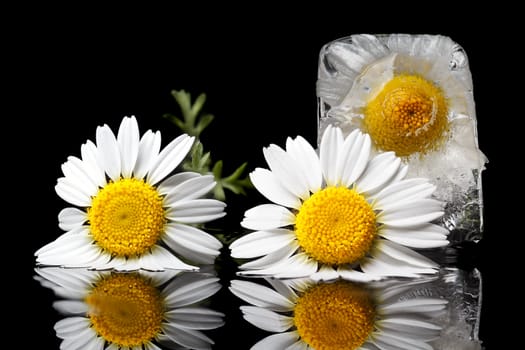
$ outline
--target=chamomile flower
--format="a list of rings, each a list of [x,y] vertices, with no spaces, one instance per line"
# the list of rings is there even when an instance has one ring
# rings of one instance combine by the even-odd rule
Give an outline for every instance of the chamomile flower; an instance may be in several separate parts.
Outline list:
[[[75,349],[112,350],[122,349],[135,350],[158,350],[165,345],[171,348],[211,349],[213,341],[201,331],[222,327],[224,315],[201,305],[201,303],[216,293],[220,288],[219,279],[210,273],[170,271],[158,272],[130,272],[90,271],[83,269],[67,269],[54,267],[36,268],[37,278],[43,286],[50,288],[62,299],[54,302],[53,306],[66,317],[56,323],[54,328],[58,337],[63,339],[60,349]]]
[[[259,192],[274,203],[259,205],[246,211],[241,226],[254,231],[240,238],[230,244],[231,257],[242,259],[259,258],[240,265],[240,275],[274,276],[280,278],[309,276],[316,279],[331,279],[339,277],[361,280],[376,279],[385,276],[412,276],[435,273],[436,264],[410,248],[433,248],[447,245],[447,230],[431,222],[443,216],[443,203],[430,197],[436,187],[423,178],[404,178],[408,168],[391,152],[381,153],[370,159],[371,140],[369,136],[356,130],[344,139],[341,129],[327,126],[319,147],[319,157],[311,145],[301,137],[294,139],[288,138],[285,151],[274,144],[263,150],[270,169],[257,168],[250,175],[250,179]]]
[[[373,283],[363,284],[342,280],[328,282],[316,282],[306,279],[279,280],[266,279],[273,288],[249,281],[235,280],[231,281],[230,292],[252,305],[240,307],[245,319],[257,327],[269,332],[275,333],[257,342],[251,350],[293,350],[297,349],[312,350],[333,350],[434,349],[429,343],[440,336],[441,328],[437,322],[445,312],[447,301],[440,298],[409,295],[409,281],[387,286],[380,286]]]
[[[317,87],[321,126],[321,131],[328,123],[340,126],[346,135],[356,128],[370,134],[375,149],[381,151],[392,151],[409,163],[414,174],[434,179],[445,179],[461,187],[467,187],[478,180],[473,170],[483,169],[486,158],[478,148],[476,122],[471,76],[466,55],[462,48],[449,38],[445,36],[393,34],[389,35],[353,35],[327,44],[321,51]]]
[[[185,134],[176,138],[160,152],[161,134],[149,130],[140,138],[137,120],[133,117],[122,119],[117,137],[106,124],[96,129],[96,144],[88,140],[81,148],[81,158],[70,156],[62,166],[64,177],[59,178],[55,188],[58,195],[73,206],[63,209],[59,215],[59,226],[67,232],[35,253],[39,264],[107,269],[132,270],[138,269],[161,270],[168,268],[179,269],[197,269],[173,255],[166,247],[191,262],[207,264],[213,262],[222,246],[219,240],[195,226],[224,216],[224,203],[214,199],[202,198],[216,185],[213,176],[189,172],[180,172],[169,176],[187,155],[195,139]]]

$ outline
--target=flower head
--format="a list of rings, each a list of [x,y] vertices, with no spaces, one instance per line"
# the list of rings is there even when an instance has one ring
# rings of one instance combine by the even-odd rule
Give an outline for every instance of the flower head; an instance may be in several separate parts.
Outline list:
[[[241,307],[245,320],[264,330],[275,333],[259,341],[251,349],[288,349],[360,350],[371,349],[432,349],[428,343],[440,336],[441,328],[437,321],[446,309],[447,301],[441,298],[410,296],[410,282],[406,282],[387,285],[362,284],[341,280],[333,281],[329,283],[317,282],[307,279],[278,280],[266,279],[272,288],[254,282],[235,280],[231,282],[230,291],[238,297],[253,305]]]
[[[346,135],[356,128],[370,134],[374,149],[380,151],[392,151],[411,165],[410,170],[414,175],[435,179],[446,179],[449,183],[466,188],[478,181],[473,170],[479,171],[487,160],[478,147],[475,112],[471,76],[466,55],[462,48],[449,38],[445,36],[393,34],[389,35],[354,35],[328,43],[321,51],[317,89],[319,99],[321,131],[328,123],[340,126]],[[443,193],[443,199],[449,201],[450,197]]]
[[[55,302],[53,306],[67,317],[56,323],[55,328],[58,337],[63,340],[60,348],[110,350],[124,349],[137,350],[159,350],[158,345],[174,346],[199,349],[211,349],[212,340],[201,331],[217,328],[223,325],[223,314],[198,305],[221,289],[217,278],[208,273],[183,273],[179,271],[151,272],[100,272],[81,269],[65,269],[53,267],[35,269],[37,273],[36,279],[64,299]]]
[[[203,198],[215,185],[213,176],[189,172],[182,172],[169,176],[187,155],[195,139],[184,134],[176,138],[160,151],[161,137],[159,132],[153,133],[150,129],[140,138],[136,118],[130,117],[122,120],[117,137],[106,124],[96,129],[96,144],[88,140],[81,148],[81,158],[70,156],[62,166],[64,177],[59,178],[55,190],[60,197],[74,206],[63,209],[59,215],[59,226],[67,232],[35,253],[39,264],[107,269],[132,270],[142,268],[152,270],[162,270],[166,268],[183,269],[196,269],[172,254],[166,247],[188,260],[197,263],[212,263],[222,245],[220,241],[193,225],[207,222],[224,216],[224,202]]]
[[[330,279],[340,276],[351,279],[366,279],[384,276],[409,276],[435,272],[436,264],[408,248],[432,248],[446,245],[448,230],[431,222],[443,216],[443,203],[429,197],[436,188],[424,178],[405,178],[407,168],[392,152],[382,153],[370,159],[371,140],[369,136],[356,130],[344,139],[341,129],[328,126],[321,141],[318,156],[313,148],[301,137],[286,140],[286,151],[275,145],[271,145],[263,151],[270,170],[259,168],[250,174],[254,187],[275,204],[262,204],[246,211],[242,226],[255,231],[240,238],[230,245],[231,255],[235,258],[261,258],[240,265],[242,275],[269,275],[277,277],[306,277]]]

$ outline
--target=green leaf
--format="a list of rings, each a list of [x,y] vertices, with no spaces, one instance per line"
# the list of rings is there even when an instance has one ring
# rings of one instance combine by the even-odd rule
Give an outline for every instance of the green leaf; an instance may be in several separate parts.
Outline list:
[[[222,178],[223,164],[222,159],[213,164],[210,152],[204,152],[204,148],[199,139],[200,134],[207,128],[214,119],[212,114],[200,114],[206,101],[206,94],[202,93],[198,96],[196,100],[192,103],[190,94],[184,90],[172,90],[171,93],[180,108],[182,114],[182,118],[172,114],[164,114],[163,116],[172,122],[182,131],[197,138],[193,146],[190,155],[190,159],[184,161],[182,165],[185,170],[197,172],[201,174],[209,174],[211,166],[211,172],[214,176],[216,183],[214,190],[214,194],[215,198],[224,201],[226,197],[225,188],[235,194],[246,194],[246,189],[254,188],[248,176],[241,178],[247,167],[247,163],[244,163],[236,169],[233,173],[226,177]]]
[[[214,117],[214,116],[210,114],[205,114],[207,115],[202,116],[199,121],[195,129],[197,133],[197,135],[200,135],[205,128],[213,121]]]
[[[192,107],[191,106],[191,111],[194,116],[197,116],[200,112],[206,100],[206,95],[205,93],[201,93],[197,98],[194,103]]]

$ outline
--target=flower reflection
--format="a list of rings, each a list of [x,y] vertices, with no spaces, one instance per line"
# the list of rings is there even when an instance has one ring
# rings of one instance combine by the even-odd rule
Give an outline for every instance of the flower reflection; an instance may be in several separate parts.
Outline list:
[[[247,321],[264,330],[275,333],[257,342],[252,348],[253,350],[272,349],[311,349],[338,350],[433,349],[432,342],[440,337],[442,330],[441,323],[447,308],[447,300],[429,293],[420,293],[421,286],[433,279],[408,280],[389,280],[364,284],[340,280],[329,282],[316,282],[310,279],[275,280],[265,279],[273,288],[252,282],[241,280],[233,280],[230,287],[231,293],[254,306],[241,306],[244,317]]]
[[[57,336],[62,339],[61,349],[97,349],[114,350],[118,349],[149,350],[159,349],[165,347],[176,349],[184,348],[197,349],[211,349],[213,341],[201,331],[217,328],[223,326],[223,314],[203,306],[202,302],[214,294],[221,288],[217,277],[210,273],[191,273],[175,271],[153,272],[135,272],[131,273],[48,267],[36,269],[36,278],[44,286],[50,288],[62,299],[55,302],[53,306],[67,317],[57,322],[55,328]]]

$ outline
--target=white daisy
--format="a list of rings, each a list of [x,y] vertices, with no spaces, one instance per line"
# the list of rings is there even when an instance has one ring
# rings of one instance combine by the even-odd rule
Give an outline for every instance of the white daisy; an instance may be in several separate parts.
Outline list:
[[[57,322],[54,327],[58,337],[63,339],[60,348],[70,350],[80,349],[101,350],[115,350],[119,349],[136,350],[158,350],[165,347],[174,348],[211,349],[213,341],[201,331],[218,328],[223,325],[224,315],[199,304],[214,294],[221,288],[217,277],[208,273],[182,272],[173,270],[162,272],[100,272],[81,269],[68,269],[53,267],[35,269],[38,274],[35,278],[46,287],[53,289],[56,294],[65,299],[54,302],[53,306],[67,317]]]
[[[340,126],[346,135],[356,128],[370,134],[375,148],[382,151],[392,151],[410,163],[412,173],[432,179],[446,179],[458,186],[467,187],[478,181],[476,172],[483,169],[486,158],[478,147],[475,109],[472,88],[472,80],[466,55],[462,48],[448,37],[436,35],[417,35],[393,34],[389,35],[354,35],[328,43],[321,49],[317,88],[321,132],[328,123]]]
[[[140,138],[136,118],[127,116],[122,121],[116,137],[107,125],[98,127],[96,133],[96,144],[88,140],[81,148],[81,158],[70,156],[62,166],[64,177],[59,178],[55,190],[60,197],[74,206],[63,209],[59,215],[59,226],[67,232],[35,253],[38,264],[105,269],[133,270],[142,268],[150,270],[177,269],[195,269],[172,254],[165,246],[191,262],[208,264],[213,262],[222,246],[219,240],[193,225],[210,221],[224,216],[224,202],[203,198],[215,185],[213,176],[189,172],[181,172],[168,177],[187,155],[195,139],[184,134],[176,138],[160,151],[161,133],[149,130]]]
[[[318,156],[313,147],[302,138],[287,139],[285,151],[274,144],[263,150],[270,169],[258,168],[249,175],[255,187],[274,204],[263,204],[247,210],[241,225],[245,228],[256,231],[239,238],[230,245],[232,257],[241,259],[260,258],[241,265],[240,275],[269,275],[281,278],[310,276],[317,279],[333,279],[339,276],[350,279],[374,279],[384,276],[415,276],[419,274],[435,273],[437,264],[406,247],[423,248],[441,247],[447,244],[447,230],[430,222],[443,216],[442,203],[430,197],[436,187],[423,178],[404,179],[407,169],[392,152],[382,153],[369,160],[371,143],[369,136],[356,130],[344,139],[341,129],[328,126],[321,141]]]
[[[361,284],[342,280],[318,283],[307,279],[293,280],[275,280],[267,279],[273,289],[253,282],[237,280],[231,281],[230,292],[254,306],[240,306],[245,319],[252,324],[268,332],[276,333],[257,342],[251,349],[256,350],[388,350],[430,350],[434,348],[428,343],[440,336],[441,328],[437,322],[445,313],[447,301],[439,298],[421,296],[410,292],[412,282],[404,281],[386,287],[375,283]]]

